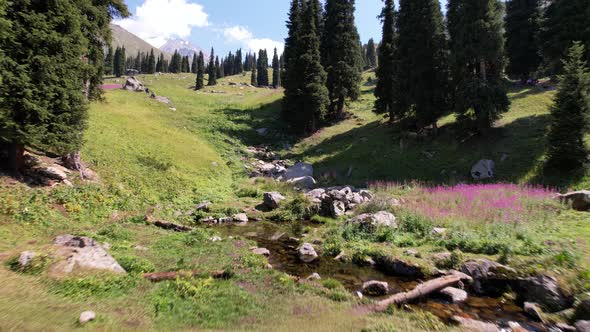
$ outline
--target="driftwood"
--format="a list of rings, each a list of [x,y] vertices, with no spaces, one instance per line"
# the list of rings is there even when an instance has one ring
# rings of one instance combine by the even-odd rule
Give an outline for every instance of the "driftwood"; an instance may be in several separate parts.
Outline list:
[[[153,282],[158,282],[170,280],[174,280],[178,278],[191,278],[202,275],[204,274],[200,271],[195,270],[191,271],[169,272],[148,273],[143,274],[143,278]],[[212,278],[219,279],[226,279],[231,277],[231,273],[226,271],[221,270],[219,271],[213,271],[206,274]]]
[[[178,232],[188,232],[193,231],[193,228],[191,227],[180,225],[164,221],[156,221],[152,223],[158,227],[168,230],[172,230]]]
[[[412,302],[425,297],[432,293],[439,291],[447,287],[453,286],[464,281],[471,282],[472,278],[465,274],[460,272],[455,271],[448,275],[444,276],[419,284],[417,287],[410,291],[396,294],[388,298],[378,302],[358,308],[360,313],[383,312],[391,305],[401,305]]]

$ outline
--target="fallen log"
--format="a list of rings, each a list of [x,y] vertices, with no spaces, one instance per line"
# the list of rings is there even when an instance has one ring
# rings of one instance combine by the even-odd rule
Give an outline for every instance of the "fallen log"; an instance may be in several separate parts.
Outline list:
[[[396,294],[388,298],[378,302],[360,307],[355,310],[359,313],[383,312],[391,305],[396,305],[400,306],[417,300],[425,297],[433,293],[441,290],[447,287],[454,286],[460,282],[465,282],[463,281],[471,282],[472,278],[465,274],[454,270],[452,273],[420,284],[410,291]]]
[[[170,230],[178,232],[189,232],[194,231],[192,227],[176,224],[164,221],[156,221],[152,223],[154,224],[154,225],[163,229]]]
[[[171,280],[175,280],[178,278],[184,279],[185,278],[192,278],[198,276],[205,275],[200,271],[195,270],[191,271],[166,272],[150,273],[143,274],[143,278],[148,280],[152,282],[158,282]],[[231,277],[231,273],[223,270],[213,271],[206,274],[211,277],[217,279],[227,279]]]

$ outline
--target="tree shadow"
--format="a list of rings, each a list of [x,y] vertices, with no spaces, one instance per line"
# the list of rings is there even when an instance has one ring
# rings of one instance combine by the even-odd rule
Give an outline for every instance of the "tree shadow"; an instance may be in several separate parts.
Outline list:
[[[509,93],[511,94],[510,98],[513,100],[523,99],[531,96],[543,94],[547,92],[556,89],[552,86],[547,84],[542,84],[535,86],[525,86],[518,84],[512,84],[509,88]]]

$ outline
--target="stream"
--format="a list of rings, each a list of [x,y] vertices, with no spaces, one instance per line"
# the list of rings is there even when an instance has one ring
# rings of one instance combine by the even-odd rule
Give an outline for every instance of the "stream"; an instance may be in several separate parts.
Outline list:
[[[388,283],[393,292],[407,291],[413,289],[420,281],[413,280],[387,275],[373,268],[360,266],[352,263],[346,263],[330,258],[321,257],[313,263],[306,264],[300,261],[296,250],[300,243],[295,239],[300,239],[306,226],[316,227],[311,224],[303,223],[279,224],[268,222],[257,222],[244,225],[231,224],[215,228],[225,236],[240,236],[257,242],[257,247],[266,248],[272,253],[268,259],[274,269],[301,278],[306,278],[314,273],[318,273],[323,279],[330,278],[337,280],[348,290],[352,292],[360,291],[364,282],[372,280],[384,281]],[[451,317],[458,316],[484,321],[493,322],[501,327],[507,327],[509,322],[516,322],[530,331],[549,331],[544,325],[530,319],[514,301],[498,298],[472,296],[471,293],[465,303],[455,304],[434,297],[426,299],[419,303],[411,304],[411,308],[428,311],[446,322],[450,322]],[[277,240],[271,239],[279,234],[284,234]]]

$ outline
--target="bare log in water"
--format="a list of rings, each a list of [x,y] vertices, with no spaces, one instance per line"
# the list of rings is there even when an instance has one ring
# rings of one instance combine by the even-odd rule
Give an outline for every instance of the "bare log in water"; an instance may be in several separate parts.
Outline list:
[[[378,302],[360,307],[355,310],[359,313],[383,312],[391,305],[398,305],[398,306],[418,300],[418,299],[426,297],[432,293],[439,291],[447,287],[450,287],[464,281],[471,282],[472,278],[465,274],[460,272],[454,271],[452,274],[437,278],[418,285],[417,287],[410,291],[396,294],[388,298]]]
[[[153,224],[158,227],[168,230],[172,230],[178,232],[189,232],[193,230],[193,228],[191,227],[181,225],[168,222],[164,221],[157,221],[153,222]]]
[[[153,282],[158,282],[170,280],[174,280],[178,278],[191,278],[202,275],[204,274],[200,271],[195,270],[191,271],[169,272],[148,273],[144,274],[143,278]],[[213,271],[206,274],[212,278],[219,279],[226,279],[232,276],[229,272],[220,270],[221,271]]]

